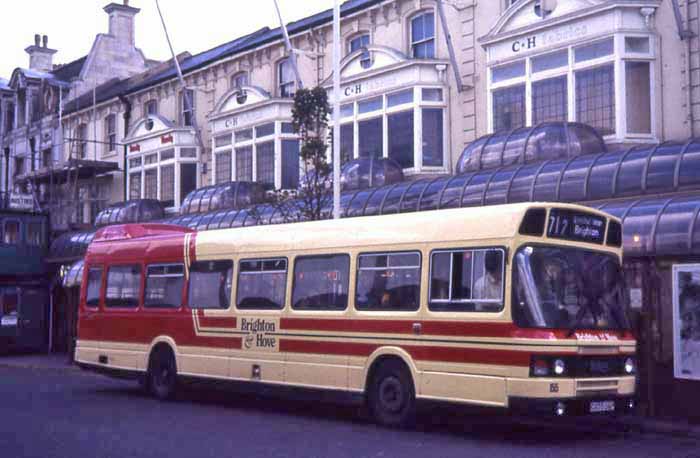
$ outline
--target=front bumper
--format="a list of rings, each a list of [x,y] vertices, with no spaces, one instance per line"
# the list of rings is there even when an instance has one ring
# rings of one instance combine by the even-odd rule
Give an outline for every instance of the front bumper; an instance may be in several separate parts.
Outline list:
[[[629,414],[635,410],[636,404],[634,397],[630,396],[610,396],[606,397],[545,399],[538,399],[514,397],[509,398],[509,408],[515,413],[530,416],[548,417],[583,416],[611,416]]]

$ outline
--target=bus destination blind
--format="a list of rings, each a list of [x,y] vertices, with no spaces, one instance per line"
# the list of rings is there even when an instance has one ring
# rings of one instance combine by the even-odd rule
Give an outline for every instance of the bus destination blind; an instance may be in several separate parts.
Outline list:
[[[552,209],[550,213],[547,233],[548,237],[566,240],[603,244],[605,233],[605,218],[590,214],[570,210]]]

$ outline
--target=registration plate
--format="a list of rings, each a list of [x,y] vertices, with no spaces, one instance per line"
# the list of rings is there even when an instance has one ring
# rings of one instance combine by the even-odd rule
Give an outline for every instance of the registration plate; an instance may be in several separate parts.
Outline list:
[[[3,316],[0,320],[0,326],[17,326],[17,316]]]
[[[590,403],[590,413],[615,412],[615,401],[594,401]]]

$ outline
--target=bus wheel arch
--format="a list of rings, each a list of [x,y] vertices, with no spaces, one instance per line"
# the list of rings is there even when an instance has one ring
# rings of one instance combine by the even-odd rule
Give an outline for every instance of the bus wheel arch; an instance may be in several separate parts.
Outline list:
[[[170,342],[164,341],[159,341],[152,345],[147,362],[145,379],[142,386],[148,390],[152,395],[161,400],[168,400],[174,397],[177,387],[177,371],[178,365],[174,347]]]
[[[377,422],[385,426],[394,427],[401,427],[409,425],[414,421],[416,412],[416,370],[409,355],[399,349],[385,349],[377,354],[370,358],[365,379],[365,400],[370,411]]]

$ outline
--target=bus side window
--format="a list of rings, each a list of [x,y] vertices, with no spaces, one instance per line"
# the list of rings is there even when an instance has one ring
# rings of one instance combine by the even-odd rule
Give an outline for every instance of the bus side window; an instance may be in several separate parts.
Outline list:
[[[315,256],[299,257],[295,260],[294,279],[292,294],[292,307],[296,310],[307,310],[320,311],[324,310],[341,311],[346,309],[348,304],[349,270],[350,257],[346,255],[326,255],[324,256]]]
[[[414,311],[419,308],[421,265],[421,255],[417,252],[403,253],[375,254],[360,255],[358,265],[356,295],[356,306],[357,310],[392,311]]]
[[[429,300],[429,307],[431,311],[451,312],[500,312],[503,307],[504,250],[500,249],[486,249],[484,250],[449,250],[434,252],[431,258],[431,278]]]
[[[219,261],[202,261],[193,263],[190,267],[188,295],[188,306],[192,309],[228,309],[231,302],[231,296],[233,269],[233,261],[227,260],[221,260]]]
[[[93,308],[97,308],[100,302],[101,288],[102,285],[103,267],[90,267],[88,271],[88,282],[86,296],[86,306]]]
[[[151,265],[147,267],[147,271],[144,303],[144,307],[149,308],[179,308],[182,304],[182,297],[184,282],[184,264],[164,264],[162,265]]]
[[[237,290],[237,305],[238,309],[261,310],[278,310],[284,308],[287,276],[287,259],[278,259],[250,260],[240,261]]]
[[[105,305],[111,308],[134,308],[138,307],[141,294],[141,266],[137,265],[129,265],[127,266],[114,266],[110,267],[108,272]]]

